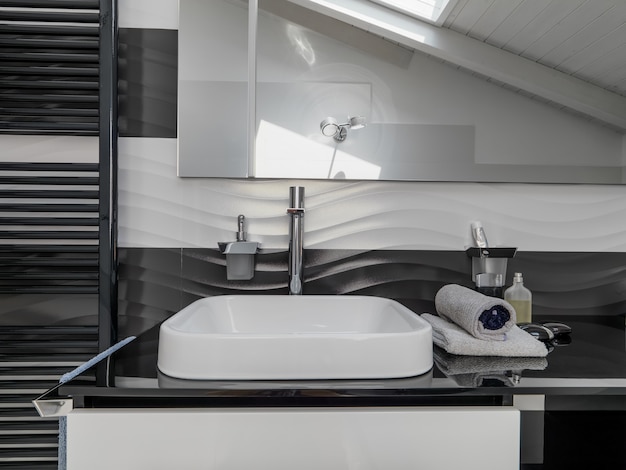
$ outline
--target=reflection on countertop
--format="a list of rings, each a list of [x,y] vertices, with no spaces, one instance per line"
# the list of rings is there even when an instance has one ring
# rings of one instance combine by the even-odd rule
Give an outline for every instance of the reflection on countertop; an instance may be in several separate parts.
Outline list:
[[[61,392],[75,396],[138,397],[265,397],[269,396],[332,397],[372,397],[477,396],[501,396],[514,394],[599,394],[626,395],[626,338],[623,315],[617,316],[561,317],[553,319],[569,324],[573,330],[570,344],[555,347],[546,358],[504,358],[451,356],[435,346],[435,365],[428,373],[415,377],[396,379],[356,380],[262,381],[200,381],[175,379],[158,372],[157,365],[159,326],[152,328],[112,356],[115,372],[109,386],[97,388],[93,380],[84,377],[63,386]]]

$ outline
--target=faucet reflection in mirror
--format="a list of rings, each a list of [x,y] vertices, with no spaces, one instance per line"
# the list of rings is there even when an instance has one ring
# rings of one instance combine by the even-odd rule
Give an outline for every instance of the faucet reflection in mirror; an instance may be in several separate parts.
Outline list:
[[[303,222],[305,209],[304,208],[304,198],[305,188],[301,186],[293,186],[289,188],[289,206],[286,213],[290,216],[289,243],[289,262],[288,269],[289,279],[288,283],[289,291],[289,295],[301,295],[303,291]]]
[[[348,117],[347,122],[339,124],[337,120],[332,117],[328,117],[320,123],[320,128],[322,135],[329,137],[333,137],[334,140],[338,142],[343,142],[347,136],[347,129],[360,129],[366,126],[366,122],[364,116],[355,116],[353,117]]]

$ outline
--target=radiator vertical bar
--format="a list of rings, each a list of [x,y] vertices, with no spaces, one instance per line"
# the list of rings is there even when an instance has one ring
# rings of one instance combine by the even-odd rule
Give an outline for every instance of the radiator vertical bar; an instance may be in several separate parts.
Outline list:
[[[118,31],[117,24],[117,0],[100,0],[100,64],[99,68],[100,84],[99,154],[100,172],[100,218],[99,231],[100,238],[99,261],[99,350],[103,351],[117,342],[117,298],[118,294],[117,273],[117,203],[118,115],[117,92]],[[99,368],[97,378],[99,384],[108,383],[108,370]]]

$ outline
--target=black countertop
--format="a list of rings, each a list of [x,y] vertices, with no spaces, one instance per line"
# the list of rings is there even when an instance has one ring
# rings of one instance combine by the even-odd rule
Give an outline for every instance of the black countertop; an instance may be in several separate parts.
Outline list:
[[[217,406],[239,405],[260,406],[288,405],[311,406],[444,403],[452,404],[501,404],[514,395],[534,394],[551,395],[601,395],[626,396],[626,333],[624,315],[612,316],[576,316],[551,318],[572,326],[571,343],[555,347],[546,358],[488,358],[453,356],[435,346],[435,366],[427,373],[416,377],[397,379],[281,381],[209,381],[176,379],[160,373],[157,368],[159,326],[152,328],[99,364],[99,367],[114,365],[105,385],[96,384],[92,369],[59,387],[58,394],[75,397],[79,406],[99,407],[118,406]]]

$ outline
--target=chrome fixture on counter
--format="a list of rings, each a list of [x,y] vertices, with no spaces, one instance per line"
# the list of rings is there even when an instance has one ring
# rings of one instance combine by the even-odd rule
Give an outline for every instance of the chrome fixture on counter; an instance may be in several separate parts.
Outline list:
[[[466,254],[472,259],[472,280],[475,282],[476,290],[486,295],[496,297],[503,298],[504,288],[507,270],[507,261],[515,256],[517,248],[513,247],[489,247],[485,248],[475,247],[471,247],[466,250]]]
[[[305,209],[304,208],[304,198],[305,188],[300,186],[292,186],[289,191],[290,199],[289,205],[287,212],[291,220],[289,232],[289,282],[289,295],[301,295],[303,291],[303,222]]]
[[[333,137],[335,141],[340,142],[344,141],[347,136],[347,129],[360,129],[366,126],[366,122],[364,116],[356,116],[352,117],[348,117],[348,121],[340,124],[334,117],[328,117],[320,123],[320,128],[323,135],[329,137]]]
[[[226,254],[227,274],[227,280],[249,280],[253,278],[254,274],[254,255],[258,252],[259,243],[246,241],[246,234],[244,228],[245,215],[238,215],[238,230],[236,234],[236,241],[232,242],[217,242],[221,253]]]

